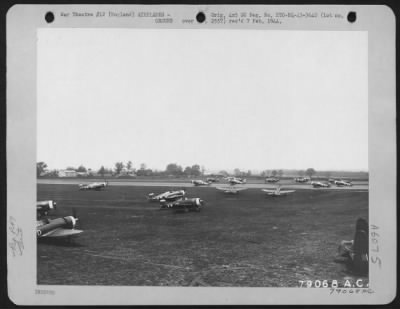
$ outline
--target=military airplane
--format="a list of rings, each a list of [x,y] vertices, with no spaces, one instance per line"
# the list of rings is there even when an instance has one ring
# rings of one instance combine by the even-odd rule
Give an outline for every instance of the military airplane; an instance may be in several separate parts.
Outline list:
[[[214,177],[210,177],[206,179],[208,181],[206,182],[212,183],[219,182],[219,179]]]
[[[242,178],[234,177],[228,177],[226,178],[229,184],[233,185],[240,184],[244,184],[246,183],[246,179]]]
[[[182,211],[186,212],[191,211],[195,211],[199,212],[202,206],[205,204],[203,200],[199,198],[185,198],[171,202],[161,202],[160,210],[161,209],[169,209],[177,211]]]
[[[97,182],[86,184],[79,184],[79,190],[94,190],[98,191],[104,189],[108,186],[108,182],[104,181],[106,182]]]
[[[277,178],[273,177],[269,177],[265,179],[265,183],[275,183],[281,181]]]
[[[148,200],[152,202],[159,202],[163,200],[166,201],[175,201],[179,199],[182,199],[185,195],[185,190],[179,190],[175,191],[167,191],[163,193],[156,195],[153,193],[148,194]]]
[[[193,180],[191,181],[194,186],[206,186],[211,184],[211,182],[206,182],[202,180]]]
[[[46,215],[50,212],[49,211],[56,209],[56,202],[52,200],[47,200],[45,201],[38,201],[37,204],[37,217],[39,218],[43,216],[48,216]]]
[[[267,195],[272,196],[284,196],[289,194],[295,192],[295,190],[281,190],[281,187],[279,186],[273,190],[271,189],[262,189],[262,191],[267,193]]]
[[[336,180],[334,183],[335,185],[339,187],[348,186],[353,186],[353,184],[351,182],[342,180]]]
[[[307,177],[298,177],[294,179],[296,181],[294,182],[304,183],[309,181],[310,179]]]
[[[227,194],[236,194],[240,191],[248,189],[245,187],[237,187],[236,185],[244,184],[246,183],[246,179],[235,177],[227,177],[226,179],[230,185],[231,186],[216,187],[216,189],[221,191]]]
[[[314,188],[329,187],[330,187],[330,184],[329,183],[319,182],[313,182],[315,181],[311,182],[311,184]]]
[[[216,189],[221,191],[227,194],[238,194],[239,191],[245,190],[248,188],[244,187],[237,187],[233,185],[229,186],[221,187],[216,187]]]
[[[44,238],[65,238],[69,239],[73,238],[84,231],[75,229],[76,223],[79,220],[73,216],[67,216],[62,218],[52,219],[42,219],[37,221],[37,238],[41,239]]]
[[[38,218],[37,223],[37,238],[40,239],[48,238],[59,239],[63,238],[66,239],[71,239],[84,231],[75,229],[76,223],[78,219],[75,214],[72,216],[68,216],[60,218],[52,219],[46,218],[42,219]],[[51,210],[53,210],[56,203],[53,201],[44,201],[42,202],[37,202],[37,209],[38,217],[48,213]]]

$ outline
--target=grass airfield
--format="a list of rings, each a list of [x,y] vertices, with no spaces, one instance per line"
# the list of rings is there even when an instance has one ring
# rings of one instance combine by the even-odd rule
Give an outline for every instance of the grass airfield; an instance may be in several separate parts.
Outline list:
[[[38,243],[37,255],[38,271],[38,284],[156,286],[297,287],[300,280],[337,280],[341,282],[350,278],[359,279],[345,271],[344,265],[333,263],[340,241],[353,239],[355,222],[358,217],[368,218],[368,190],[299,189],[293,194],[283,197],[268,197],[258,188],[250,188],[235,195],[226,195],[212,187],[187,187],[187,197],[200,197],[207,203],[200,212],[178,213],[168,210],[159,210],[159,204],[147,202],[146,195],[151,192],[159,193],[172,189],[182,188],[165,185],[160,187],[143,184],[134,186],[113,184],[104,191],[79,191],[76,184],[48,183],[38,183],[38,200],[54,199],[57,203],[57,210],[53,212],[52,217],[71,215],[74,207],[79,218],[77,228],[85,231],[72,243]],[[274,187],[273,183],[262,187]]]

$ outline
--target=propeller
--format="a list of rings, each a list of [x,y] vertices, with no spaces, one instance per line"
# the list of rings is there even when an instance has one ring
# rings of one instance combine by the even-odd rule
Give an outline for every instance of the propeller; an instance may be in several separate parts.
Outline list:
[[[72,210],[72,216],[73,216],[75,220],[75,225],[78,220],[80,221],[78,217],[76,208],[74,207]]]

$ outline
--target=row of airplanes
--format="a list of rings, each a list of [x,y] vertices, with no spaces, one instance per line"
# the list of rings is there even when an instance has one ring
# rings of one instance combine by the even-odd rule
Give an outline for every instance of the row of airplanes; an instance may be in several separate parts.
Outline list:
[[[47,214],[56,208],[56,202],[51,200],[37,202],[37,239],[48,238],[58,239],[65,238],[70,239],[84,232],[76,228],[76,223],[79,220],[74,210],[73,215],[54,219],[50,219]],[[151,193],[147,195],[148,202],[159,202],[161,210],[170,209],[177,211],[185,211],[183,212],[194,211],[199,212],[201,208],[205,203],[202,199],[197,197],[193,198],[186,197],[186,192],[183,188],[182,190],[168,191],[159,194]],[[228,194],[237,194],[241,191],[248,188],[237,186],[246,184],[246,179],[235,177],[226,177],[229,186],[217,186],[216,189]],[[309,182],[314,188],[326,187],[330,187],[332,182],[337,186],[352,186],[352,182],[341,180],[330,180],[327,182]],[[79,185],[79,190],[95,190],[97,191],[105,189],[108,185],[108,181],[98,182]],[[273,189],[261,189],[269,196],[277,197],[280,196],[285,196],[296,191],[294,190],[282,190],[280,185]],[[192,180],[193,186],[208,186],[213,183],[219,182],[219,179],[213,178],[208,178],[207,181],[199,180]],[[295,181],[305,183],[311,181],[307,178],[295,178]],[[267,178],[265,182],[279,182],[273,181]]]

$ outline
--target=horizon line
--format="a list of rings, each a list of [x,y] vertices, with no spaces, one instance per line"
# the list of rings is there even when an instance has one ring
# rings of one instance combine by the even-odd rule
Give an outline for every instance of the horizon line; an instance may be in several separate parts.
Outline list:
[[[358,169],[358,168],[353,169],[345,168],[335,168],[331,169],[329,168],[317,169],[313,167],[301,168],[252,168],[254,169],[236,167],[236,168],[206,168],[204,173],[216,173],[222,171],[227,171],[225,172],[233,171],[237,168],[241,171],[245,172],[249,171],[257,173],[261,173],[264,171],[274,171],[272,170],[280,171],[278,170],[287,171],[305,171],[309,168],[313,168],[317,172],[363,172],[368,173],[369,169],[362,168]],[[105,165],[101,165],[100,167],[96,168],[87,167],[83,164],[79,164],[78,166],[70,166],[77,170],[80,166],[84,166],[87,170],[89,169],[93,171],[99,170],[102,166],[106,169],[110,169],[114,170],[115,168],[114,166],[110,167]],[[146,169],[150,169],[154,171],[165,171],[167,167],[161,168],[154,168],[147,166]],[[51,168],[47,167],[46,169],[53,170],[66,170],[68,166],[61,168]],[[140,170],[140,167],[132,167],[131,170]],[[176,163],[171,164],[176,164],[184,169],[187,166],[183,166]],[[198,165],[201,167],[203,166],[200,164],[193,164],[189,166]],[[44,161],[37,161],[42,162],[47,163]]]

